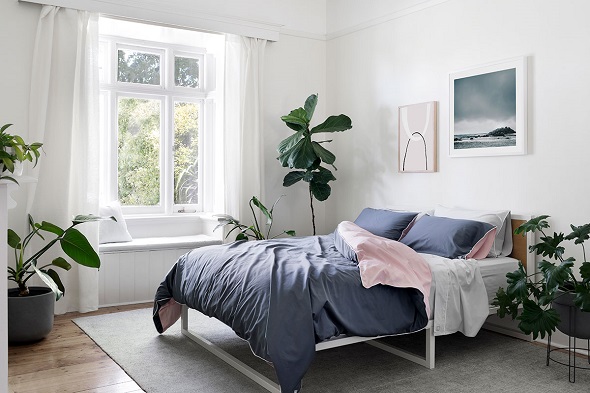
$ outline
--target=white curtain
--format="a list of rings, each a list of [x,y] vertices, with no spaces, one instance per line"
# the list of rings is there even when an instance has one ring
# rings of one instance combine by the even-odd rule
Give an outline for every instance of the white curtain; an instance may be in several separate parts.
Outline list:
[[[262,134],[263,130],[262,109],[264,56],[266,40],[239,36],[227,36],[226,44],[225,87],[225,102],[224,106],[225,116],[224,128],[225,164],[225,213],[231,215],[249,226],[251,218],[251,212],[248,203],[252,196],[259,197],[264,204],[264,156],[262,146]]]
[[[71,224],[71,219],[77,214],[98,214],[98,192],[99,130],[98,107],[99,88],[98,81],[98,14],[50,6],[43,6],[38,25],[34,53],[30,95],[29,140],[44,143],[44,151],[37,166],[30,174],[38,179],[29,194],[27,209],[37,222],[45,220],[65,228]],[[65,272],[58,269],[66,290],[64,297],[56,303],[56,313],[75,311],[87,312],[98,309],[98,270],[74,265],[71,271]],[[94,247],[98,249],[98,223],[86,223],[77,227],[86,235]],[[49,258],[60,254],[56,248]]]

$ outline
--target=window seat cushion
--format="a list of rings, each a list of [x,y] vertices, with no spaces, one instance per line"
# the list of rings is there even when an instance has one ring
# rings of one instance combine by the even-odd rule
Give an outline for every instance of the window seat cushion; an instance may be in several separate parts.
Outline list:
[[[167,249],[189,249],[212,245],[222,244],[220,239],[206,235],[192,235],[188,236],[161,237],[137,238],[129,242],[100,244],[99,249],[99,253],[124,252],[145,251]]]

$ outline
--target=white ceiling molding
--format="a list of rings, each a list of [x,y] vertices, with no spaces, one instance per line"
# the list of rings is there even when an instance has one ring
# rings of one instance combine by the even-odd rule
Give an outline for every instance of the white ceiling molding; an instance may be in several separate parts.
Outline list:
[[[331,33],[326,34],[326,38],[328,41],[359,31],[378,25],[385,23],[389,21],[403,17],[423,10],[449,1],[450,0],[428,0],[413,6],[397,11],[388,14],[350,27]]]
[[[282,25],[252,20],[195,12],[194,10],[176,7],[162,1],[114,0],[18,0],[24,2],[57,6],[99,13],[108,16],[120,17],[160,24],[214,32],[228,33],[274,41],[278,41]]]

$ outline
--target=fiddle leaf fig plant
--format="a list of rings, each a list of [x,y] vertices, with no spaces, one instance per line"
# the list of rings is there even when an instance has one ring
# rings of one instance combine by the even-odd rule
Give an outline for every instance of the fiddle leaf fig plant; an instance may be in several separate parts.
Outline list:
[[[527,274],[521,262],[517,271],[506,274],[508,287],[504,290],[500,287],[492,304],[499,307],[497,313],[502,318],[508,315],[520,321],[518,327],[526,334],[533,334],[534,340],[539,336],[551,335],[562,321],[558,312],[552,308],[552,302],[562,296],[572,293],[574,306],[584,312],[590,312],[590,264],[587,260],[585,251],[584,242],[590,238],[590,224],[579,226],[570,225],[572,232],[567,235],[560,233],[549,234],[544,231],[550,227],[547,215],[541,215],[526,222],[517,228],[514,233],[523,235],[529,232],[540,232],[539,242],[529,247],[529,251],[548,259],[543,259],[538,265],[540,273]],[[563,241],[572,241],[582,247],[583,259],[579,269],[580,274],[578,279],[573,271],[575,258],[565,256],[565,249]],[[522,313],[518,314],[521,305]]]
[[[313,141],[312,137],[320,133],[328,133],[341,132],[352,128],[351,118],[343,114],[328,117],[324,122],[314,127],[310,128],[311,121],[316,108],[318,98],[317,94],[312,94],[306,100],[304,106],[293,110],[288,115],[280,117],[290,129],[296,132],[280,142],[277,149],[279,155],[278,159],[282,166],[297,170],[291,171],[284,177],[283,186],[288,187],[302,180],[308,183],[312,218],[313,235],[316,235],[315,218],[313,200],[324,201],[331,195],[331,188],[328,182],[336,180],[332,172],[323,166],[322,162],[337,170],[334,164],[336,159],[335,155],[321,145],[332,142],[332,140]]]
[[[27,144],[21,136],[9,134],[6,130],[13,124],[5,124],[0,129],[0,180],[5,179],[18,184],[18,182],[13,176],[15,169],[15,163],[20,162],[29,161],[33,163],[33,166],[36,166],[40,155],[40,150],[42,147],[42,143],[37,143]]]
[[[253,196],[249,202],[250,210],[251,208],[254,223],[252,225],[248,226],[241,223],[236,219],[229,215],[221,214],[216,215],[218,218],[219,223],[214,230],[228,225],[232,226],[231,230],[227,233],[226,238],[233,232],[237,230],[238,232],[235,240],[262,240],[275,238],[284,234],[291,236],[296,236],[295,230],[285,230],[277,235],[271,237],[271,233],[273,221],[273,215],[274,209],[282,197],[279,197],[274,203],[270,209],[263,205],[257,197]],[[266,232],[259,224],[254,207],[261,211],[266,218]]]
[[[58,301],[65,293],[65,289],[59,275],[55,269],[58,268],[67,271],[73,266],[64,257],[58,257],[43,265],[40,258],[58,242],[64,253],[72,260],[78,264],[92,268],[100,268],[100,258],[84,234],[74,227],[80,224],[107,219],[117,220],[113,217],[105,218],[92,215],[77,215],[73,220],[71,225],[65,229],[46,221],[37,224],[29,214],[29,232],[22,239],[13,229],[8,229],[8,246],[14,250],[15,266],[7,266],[8,280],[13,281],[18,285],[20,297],[30,295],[27,283],[30,278],[36,275],[53,291]],[[38,250],[27,253],[27,249],[36,236],[47,243]],[[56,235],[52,240],[46,240],[47,235]]]

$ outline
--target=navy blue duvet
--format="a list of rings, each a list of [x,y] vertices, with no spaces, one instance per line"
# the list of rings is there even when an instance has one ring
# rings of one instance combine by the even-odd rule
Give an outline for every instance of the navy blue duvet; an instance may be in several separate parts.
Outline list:
[[[428,321],[422,293],[415,289],[377,285],[368,289],[362,286],[357,263],[344,257],[335,247],[333,235],[289,238],[251,242],[239,242],[223,245],[198,248],[179,258],[158,289],[155,297],[154,322],[158,331],[163,333],[157,310],[172,298],[177,302],[216,318],[229,326],[242,338],[248,341],[253,353],[273,364],[282,392],[293,392],[299,389],[304,375],[315,355],[315,344],[338,335],[375,336],[412,332],[424,328]]]

